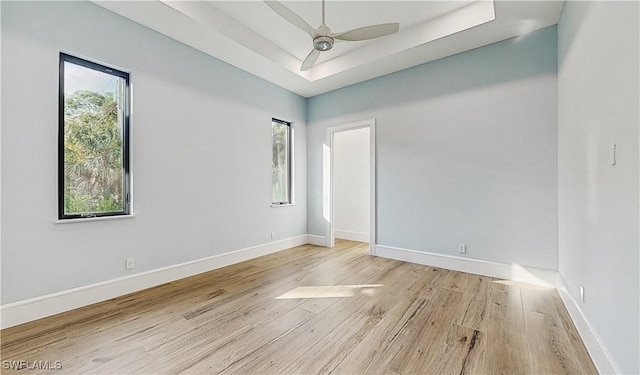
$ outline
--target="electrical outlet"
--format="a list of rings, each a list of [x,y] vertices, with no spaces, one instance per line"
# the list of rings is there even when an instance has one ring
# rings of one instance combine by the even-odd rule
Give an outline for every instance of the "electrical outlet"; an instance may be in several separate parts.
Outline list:
[[[134,264],[134,258],[126,258],[126,263],[125,265],[127,270],[129,270],[133,269],[135,265]]]
[[[583,302],[584,304],[585,300],[584,288],[583,286],[579,286],[580,298],[581,302]]]
[[[271,232],[271,239],[275,239],[276,237],[276,233],[275,232]]]
[[[460,254],[466,254],[466,244],[459,244],[458,246],[458,250]]]

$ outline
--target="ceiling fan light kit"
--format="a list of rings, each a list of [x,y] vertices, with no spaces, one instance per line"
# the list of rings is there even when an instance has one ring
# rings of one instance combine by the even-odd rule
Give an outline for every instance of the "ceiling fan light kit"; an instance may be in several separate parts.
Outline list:
[[[334,39],[330,37],[324,36],[319,36],[313,40],[314,49],[320,51],[327,51],[333,48]]]
[[[319,57],[320,53],[332,49],[335,39],[347,41],[359,41],[377,38],[396,33],[399,29],[399,23],[392,23],[373,25],[359,28],[344,32],[336,33],[332,33],[325,23],[325,0],[322,0],[322,24],[316,29],[309,25],[304,19],[282,4],[277,1],[271,0],[263,0],[271,9],[293,25],[301,29],[311,36],[313,43],[313,49],[305,59],[302,64],[300,70],[305,71],[312,67]]]

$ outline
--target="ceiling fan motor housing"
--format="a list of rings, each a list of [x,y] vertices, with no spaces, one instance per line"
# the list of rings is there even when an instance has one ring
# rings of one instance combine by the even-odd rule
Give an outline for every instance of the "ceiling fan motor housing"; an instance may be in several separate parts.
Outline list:
[[[334,39],[330,37],[326,36],[319,36],[313,39],[313,45],[315,50],[320,51],[327,51],[331,49],[333,47]]]

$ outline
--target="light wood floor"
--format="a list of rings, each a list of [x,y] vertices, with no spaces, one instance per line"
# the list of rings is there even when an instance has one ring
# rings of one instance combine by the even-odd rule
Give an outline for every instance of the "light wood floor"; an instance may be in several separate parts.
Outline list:
[[[48,367],[55,367],[58,360],[62,370],[42,370],[47,374],[181,373],[204,374],[317,374],[593,374],[597,373],[556,291],[474,275],[369,256],[367,244],[339,240],[333,249],[303,246],[274,254],[2,331],[1,342],[3,373],[38,373],[33,370],[11,371],[6,361],[27,361],[28,367],[37,367],[37,361],[50,361]]]

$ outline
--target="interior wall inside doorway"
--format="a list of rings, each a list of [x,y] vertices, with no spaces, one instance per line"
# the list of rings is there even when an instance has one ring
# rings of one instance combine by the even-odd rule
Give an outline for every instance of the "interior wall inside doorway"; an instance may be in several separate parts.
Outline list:
[[[334,202],[335,238],[365,242],[369,242],[370,234],[370,128],[356,129],[334,133],[333,153],[334,161]]]

